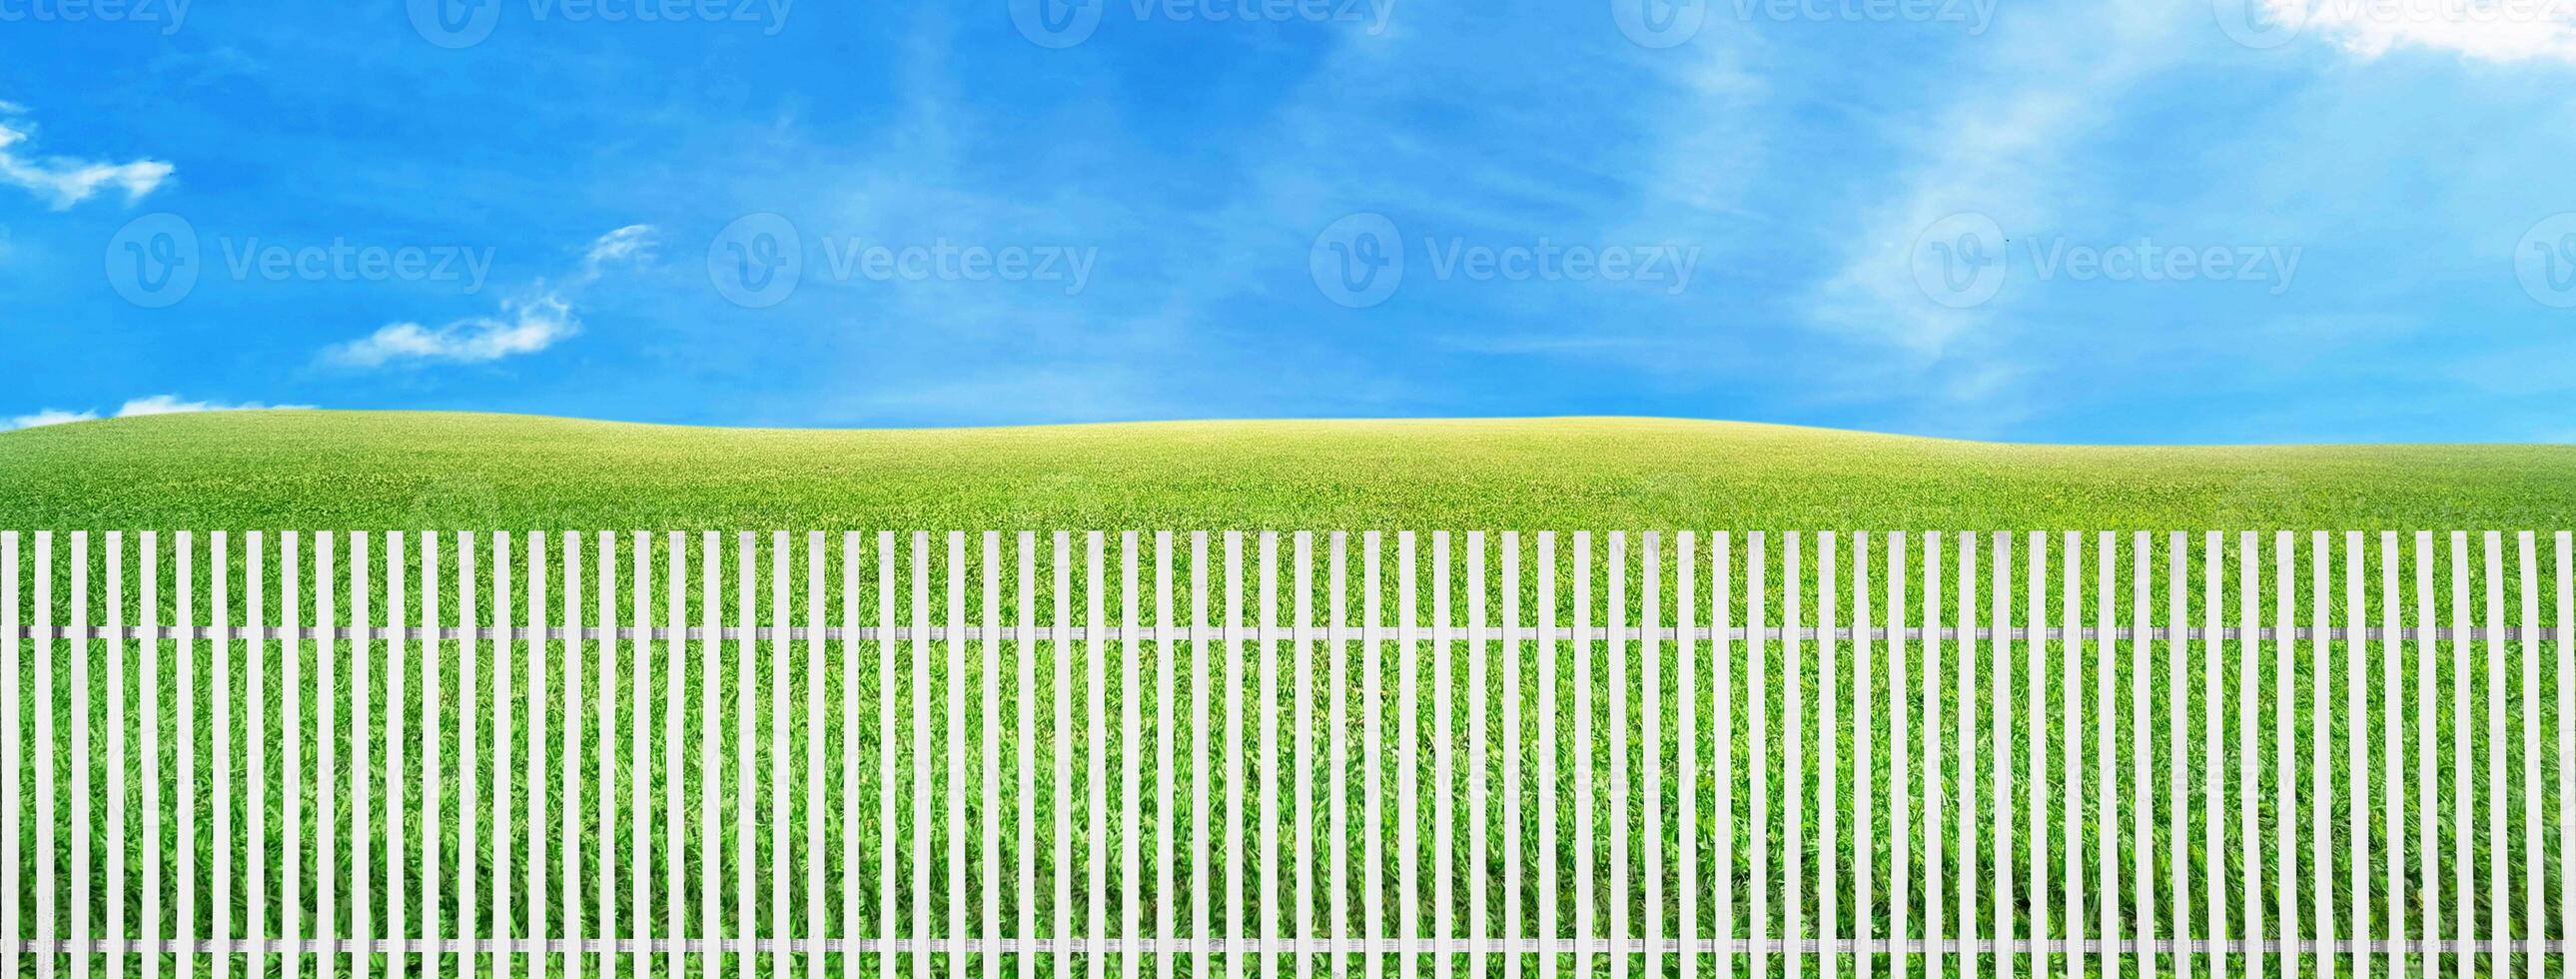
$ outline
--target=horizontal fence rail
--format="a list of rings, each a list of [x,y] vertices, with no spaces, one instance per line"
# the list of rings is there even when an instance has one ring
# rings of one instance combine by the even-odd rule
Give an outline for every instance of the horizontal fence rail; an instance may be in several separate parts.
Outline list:
[[[986,532],[840,533],[0,532],[0,971],[44,977],[443,976],[960,979],[1262,977],[1829,976],[2567,974],[2576,969],[2576,571],[2569,532],[2017,532]]]

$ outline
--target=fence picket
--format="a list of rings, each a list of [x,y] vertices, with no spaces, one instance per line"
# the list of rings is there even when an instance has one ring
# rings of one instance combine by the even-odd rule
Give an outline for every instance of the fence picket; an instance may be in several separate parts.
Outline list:
[[[1002,535],[878,533],[875,618],[865,616],[864,538],[845,532],[835,600],[826,535],[790,535],[691,531],[629,535],[623,610],[616,533],[538,532],[208,534],[107,531],[0,533],[0,833],[1,960],[38,976],[403,975],[695,971],[704,979],[815,979],[909,966],[915,978],[1054,974],[1166,979],[1223,964],[1228,975],[1419,977],[1604,975],[2019,975],[2569,972],[2576,820],[2548,789],[2576,785],[2570,533],[2450,531],[2447,591],[2438,533],[2354,532],[1798,532],[1731,534],[1614,531],[1539,538],[1528,568],[1516,532],[1397,533],[1390,577],[1381,533],[1362,531],[1356,583],[1344,534],[1264,530],[1223,533],[1215,574],[1203,532],[1178,570],[1175,536],[1105,531],[1018,534],[1017,577],[1003,570]]]

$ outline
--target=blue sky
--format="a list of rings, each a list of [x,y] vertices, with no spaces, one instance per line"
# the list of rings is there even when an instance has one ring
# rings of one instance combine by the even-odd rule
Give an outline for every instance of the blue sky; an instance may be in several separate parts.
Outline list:
[[[1215,417],[1631,414],[1760,420],[1980,438],[2067,442],[2576,441],[2576,0],[1479,0],[988,0],[916,4],[759,0],[425,0],[389,4],[0,0],[0,428],[91,415],[250,405],[491,410],[723,425],[951,425]]]

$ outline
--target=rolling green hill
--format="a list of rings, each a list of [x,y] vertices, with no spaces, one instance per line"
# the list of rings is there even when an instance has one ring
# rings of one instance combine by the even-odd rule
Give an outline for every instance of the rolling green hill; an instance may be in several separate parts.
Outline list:
[[[165,416],[88,422],[0,434],[0,526],[61,528],[1134,528],[1603,527],[2086,528],[2090,529],[2527,527],[2563,525],[2576,509],[2576,446],[2057,447],[1990,444],[1739,423],[1646,419],[1200,422],[942,430],[805,430],[688,428],[481,414],[284,411]]]

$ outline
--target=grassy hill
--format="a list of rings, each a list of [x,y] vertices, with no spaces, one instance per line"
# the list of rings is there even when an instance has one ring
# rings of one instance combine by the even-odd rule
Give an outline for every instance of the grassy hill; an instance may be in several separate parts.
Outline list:
[[[2576,446],[2059,447],[1991,444],[1740,423],[1646,419],[1199,422],[941,430],[794,430],[694,428],[462,413],[285,411],[166,416],[87,422],[0,434],[0,526],[65,528],[229,527],[440,528],[1348,528],[1393,527],[2304,528],[2530,527],[2562,525],[2576,508]]]

